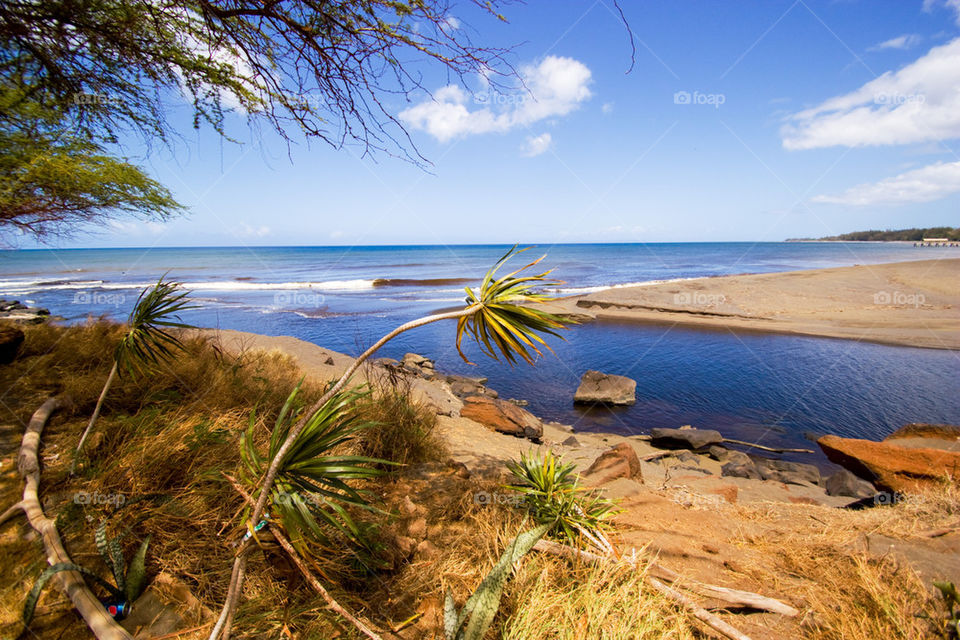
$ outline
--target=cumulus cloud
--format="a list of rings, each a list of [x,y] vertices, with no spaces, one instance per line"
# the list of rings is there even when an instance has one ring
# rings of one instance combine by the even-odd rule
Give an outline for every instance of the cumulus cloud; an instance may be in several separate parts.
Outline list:
[[[917,45],[922,41],[922,37],[916,34],[905,34],[885,41],[868,48],[868,51],[879,51],[889,49],[896,49],[903,50],[911,48]]]
[[[523,156],[532,157],[542,154],[549,149],[552,143],[552,137],[550,133],[544,133],[538,136],[527,136],[523,149]]]
[[[946,44],[933,48],[924,56],[896,72],[887,72],[850,93],[829,99],[814,107],[789,116],[781,131],[784,148],[791,150],[821,148],[835,146],[859,147],[877,145],[904,144],[941,140],[960,137],[960,37]]]
[[[960,192],[960,162],[945,163],[941,162],[911,171],[873,183],[857,185],[838,195],[823,195],[813,198],[813,202],[830,203],[857,206],[914,203],[933,201],[954,193]]]
[[[932,12],[937,7],[941,6],[951,10],[956,14],[955,18],[958,25],[960,25],[960,0],[924,0],[923,6],[923,10],[927,12]]]
[[[413,129],[425,131],[442,143],[455,138],[493,132],[504,132],[522,126],[527,126],[545,119],[568,114],[592,96],[589,87],[592,72],[582,63],[569,57],[547,56],[539,64],[520,67],[519,72],[527,88],[512,93],[482,92],[471,95],[458,85],[448,85],[434,92],[433,97],[403,111],[399,115],[404,124]]]

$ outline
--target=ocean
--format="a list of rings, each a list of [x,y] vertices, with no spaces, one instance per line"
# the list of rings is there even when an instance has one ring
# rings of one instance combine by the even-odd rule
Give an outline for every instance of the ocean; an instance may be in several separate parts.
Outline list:
[[[776,447],[811,446],[804,436],[810,432],[879,439],[908,422],[960,423],[960,353],[891,346],[845,340],[600,322],[573,327],[533,366],[492,362],[471,345],[467,350],[476,367],[462,362],[454,349],[454,323],[438,323],[404,334],[384,348],[379,356],[401,358],[408,351],[434,358],[440,371],[485,376],[502,397],[528,400],[529,409],[544,419],[573,424],[575,429],[641,434],[653,427],[686,425],[717,429],[729,437]],[[200,308],[185,313],[182,319],[196,325],[295,337],[354,355],[398,324],[464,302],[463,287],[476,285],[485,271],[508,246],[452,246],[296,247],[27,250],[0,252],[0,297],[43,307],[73,323],[101,315],[125,319],[140,290],[164,274],[185,284]],[[918,248],[906,243],[664,243],[656,244],[589,244],[537,246],[522,257],[548,255],[541,264],[553,270],[567,295],[610,287],[707,276],[781,271],[960,256],[956,248]],[[637,405],[621,409],[585,411],[574,407],[571,400],[581,374],[591,368],[637,379]]]

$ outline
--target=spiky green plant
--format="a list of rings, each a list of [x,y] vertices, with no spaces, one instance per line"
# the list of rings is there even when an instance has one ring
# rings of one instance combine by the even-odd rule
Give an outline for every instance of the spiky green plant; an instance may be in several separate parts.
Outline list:
[[[947,613],[946,625],[948,629],[949,637],[956,638],[960,638],[960,594],[953,582],[949,582],[945,581],[941,582],[936,581],[932,584],[940,591]]]
[[[474,312],[460,317],[457,324],[456,345],[459,353],[466,362],[470,362],[461,349],[462,337],[468,333],[475,339],[484,353],[495,360],[499,359],[498,352],[511,364],[515,364],[517,355],[532,365],[534,361],[531,350],[538,356],[542,354],[537,345],[551,349],[538,333],[561,337],[555,332],[571,322],[534,306],[552,299],[542,288],[560,285],[562,281],[548,279],[552,269],[539,274],[517,275],[541,262],[546,255],[500,278],[495,277],[497,271],[513,256],[525,252],[528,248],[518,250],[515,244],[486,274],[477,292],[468,287],[466,302],[472,307],[478,307]]]
[[[122,603],[131,604],[141,595],[145,587],[146,579],[145,561],[150,539],[149,535],[142,541],[128,565],[124,556],[120,543],[125,534],[108,539],[106,532],[107,521],[102,521],[96,532],[95,539],[97,548],[104,561],[110,568],[114,578],[114,585],[105,580],[93,571],[72,563],[59,563],[52,565],[43,571],[29,593],[25,602],[22,618],[26,627],[32,619],[42,590],[52,577],[62,571],[76,571],[90,578],[109,593],[110,601],[121,607]]]
[[[510,461],[506,464],[516,482],[508,487],[521,493],[533,518],[539,523],[553,523],[552,533],[576,545],[586,540],[606,553],[611,549],[603,533],[611,528],[610,519],[617,512],[614,503],[602,497],[595,491],[582,487],[574,472],[575,464],[565,464],[549,450],[540,456],[522,453],[519,461]]]
[[[518,275],[540,262],[542,257],[504,276],[496,277],[496,272],[513,256],[523,252],[514,244],[485,275],[477,293],[467,287],[467,306],[462,309],[433,315],[411,321],[399,326],[381,338],[354,360],[342,375],[310,409],[304,412],[296,422],[287,428],[281,444],[270,459],[269,467],[263,475],[254,507],[250,509],[246,527],[252,533],[259,523],[268,504],[275,494],[273,487],[284,461],[308,423],[309,419],[343,389],[360,366],[386,343],[402,333],[437,321],[457,319],[456,346],[464,360],[469,362],[461,348],[462,337],[469,333],[478,343],[486,355],[498,359],[497,352],[513,365],[518,357],[531,364],[535,361],[533,354],[542,355],[537,345],[547,346],[540,334],[559,336],[556,331],[574,322],[540,309],[535,306],[552,298],[544,291],[561,283],[548,278],[551,271],[529,275]],[[224,628],[229,629],[239,595],[247,558],[248,545],[237,554],[225,603],[209,636],[210,640],[217,640]]]
[[[75,469],[85,441],[99,417],[105,398],[121,369],[133,376],[147,372],[173,356],[175,351],[183,348],[181,341],[166,329],[175,328],[193,328],[180,320],[178,313],[196,307],[187,301],[188,292],[183,290],[178,282],[165,281],[162,275],[155,286],[142,291],[127,321],[127,329],[115,351],[113,365],[99,397],[91,418],[79,441],[71,469],[71,474]]]
[[[337,393],[306,418],[306,425],[297,435],[280,465],[270,496],[271,512],[281,524],[299,551],[307,553],[311,544],[328,542],[327,531],[331,530],[358,544],[365,544],[361,530],[350,516],[347,506],[373,510],[365,493],[351,485],[352,481],[374,478],[383,474],[382,467],[391,463],[375,458],[337,453],[362,430],[371,427],[372,423],[361,421],[351,409],[368,393],[363,389]],[[241,445],[241,455],[246,467],[246,480],[255,486],[275,458],[291,428],[302,417],[296,401],[302,385],[302,379],[287,399],[274,424],[266,453],[261,455],[254,443],[256,416],[252,412]]]
[[[515,566],[554,525],[548,523],[518,534],[508,546],[498,561],[474,592],[467,600],[461,610],[457,611],[452,592],[448,589],[445,596],[444,617],[444,628],[446,640],[481,640],[491,625],[498,610],[504,587]]]

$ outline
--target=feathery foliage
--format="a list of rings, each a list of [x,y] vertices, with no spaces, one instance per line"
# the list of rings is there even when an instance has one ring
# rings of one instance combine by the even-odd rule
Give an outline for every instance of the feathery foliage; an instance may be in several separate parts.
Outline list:
[[[364,534],[345,508],[350,507],[374,510],[365,492],[352,486],[349,482],[377,477],[385,473],[373,465],[388,465],[392,463],[374,458],[339,453],[363,430],[372,424],[362,421],[353,410],[354,405],[369,392],[352,390],[335,394],[307,419],[306,425],[296,438],[282,461],[271,491],[272,509],[294,545],[302,552],[307,552],[311,544],[321,544],[328,540],[328,530],[332,531],[359,545],[365,545]],[[301,408],[296,406],[302,380],[287,399],[277,418],[270,437],[267,453],[261,456],[254,443],[255,413],[251,413],[248,428],[242,440],[241,452],[250,484],[257,484],[277,454],[291,428],[301,417]],[[244,519],[249,518],[249,507],[244,514]]]
[[[478,309],[473,313],[460,318],[457,325],[456,346],[464,361],[470,362],[461,349],[462,338],[467,333],[471,334],[484,353],[495,360],[499,360],[498,351],[512,366],[518,356],[530,364],[534,362],[532,352],[538,356],[542,355],[537,345],[551,349],[538,334],[547,334],[560,338],[556,331],[575,321],[564,319],[533,306],[551,299],[543,290],[563,283],[549,278],[552,269],[539,274],[518,275],[541,262],[546,255],[498,279],[495,274],[510,258],[529,249],[518,249],[515,244],[485,275],[478,292],[466,287],[468,306],[478,305]]]

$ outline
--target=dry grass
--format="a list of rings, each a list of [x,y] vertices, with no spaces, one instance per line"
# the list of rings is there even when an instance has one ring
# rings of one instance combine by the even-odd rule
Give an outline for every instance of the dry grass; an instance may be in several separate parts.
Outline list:
[[[659,639],[685,639],[698,637],[692,629],[689,619],[661,596],[644,584],[644,572],[622,564],[599,566],[571,566],[568,562],[554,558],[532,555],[519,571],[510,590],[510,613],[502,628],[501,637],[510,640],[525,640],[531,638],[548,638],[561,640],[654,638]]]
[[[955,486],[946,485],[921,495],[909,496],[896,505],[858,511],[852,511],[805,505],[771,504],[739,507],[741,516],[756,523],[772,525],[768,534],[744,537],[740,544],[757,552],[756,557],[763,559],[742,570],[764,584],[773,584],[807,606],[808,613],[804,625],[806,636],[815,638],[853,640],[880,638],[915,639],[941,637],[942,630],[934,620],[942,617],[942,608],[930,584],[921,579],[910,566],[897,561],[895,557],[869,555],[864,548],[864,535],[877,534],[904,540],[923,540],[928,531],[958,524],[957,516],[960,512],[960,493]]]
[[[21,433],[34,409],[49,395],[64,394],[72,403],[54,416],[44,433],[42,494],[47,512],[58,517],[58,525],[75,562],[109,576],[94,547],[93,533],[99,520],[108,518],[113,534],[130,527],[125,543],[128,553],[146,534],[153,536],[148,557],[148,574],[168,573],[186,584],[202,602],[215,607],[224,597],[233,556],[232,544],[242,534],[237,515],[243,503],[221,475],[240,471],[239,438],[253,409],[262,425],[270,424],[301,375],[293,360],[278,352],[252,352],[236,357],[221,353],[214,344],[198,337],[186,340],[186,352],[148,377],[120,379],[110,393],[78,477],[67,475],[71,456],[112,363],[112,352],[123,330],[117,325],[99,322],[66,328],[42,325],[30,327],[20,355],[13,364],[0,368],[0,387],[4,394],[0,417],[12,426],[4,431],[2,493],[5,505],[17,501],[21,487],[12,468]],[[237,615],[242,637],[277,637],[282,629],[309,637],[353,637],[324,607],[269,543],[262,554],[252,554],[244,604]],[[21,520],[0,532],[0,563],[4,567],[0,590],[0,635],[19,633],[18,621],[25,594],[44,566],[42,544],[30,537],[27,525]],[[385,404],[374,395],[362,411],[381,422],[375,442],[383,458],[412,461],[427,459],[437,453],[429,421],[421,434],[413,426],[424,410],[405,406],[402,398],[393,397]],[[326,549],[317,566],[340,599],[363,610],[366,597],[366,572],[345,549]],[[43,596],[34,629],[40,636],[85,637],[87,633],[62,596],[51,587]],[[76,495],[121,496],[125,504],[76,504]],[[307,381],[302,394],[304,403],[316,398],[321,390],[318,382]],[[398,437],[385,438],[396,418]],[[262,444],[269,430],[262,427],[257,432]],[[407,444],[405,433],[417,438]]]

